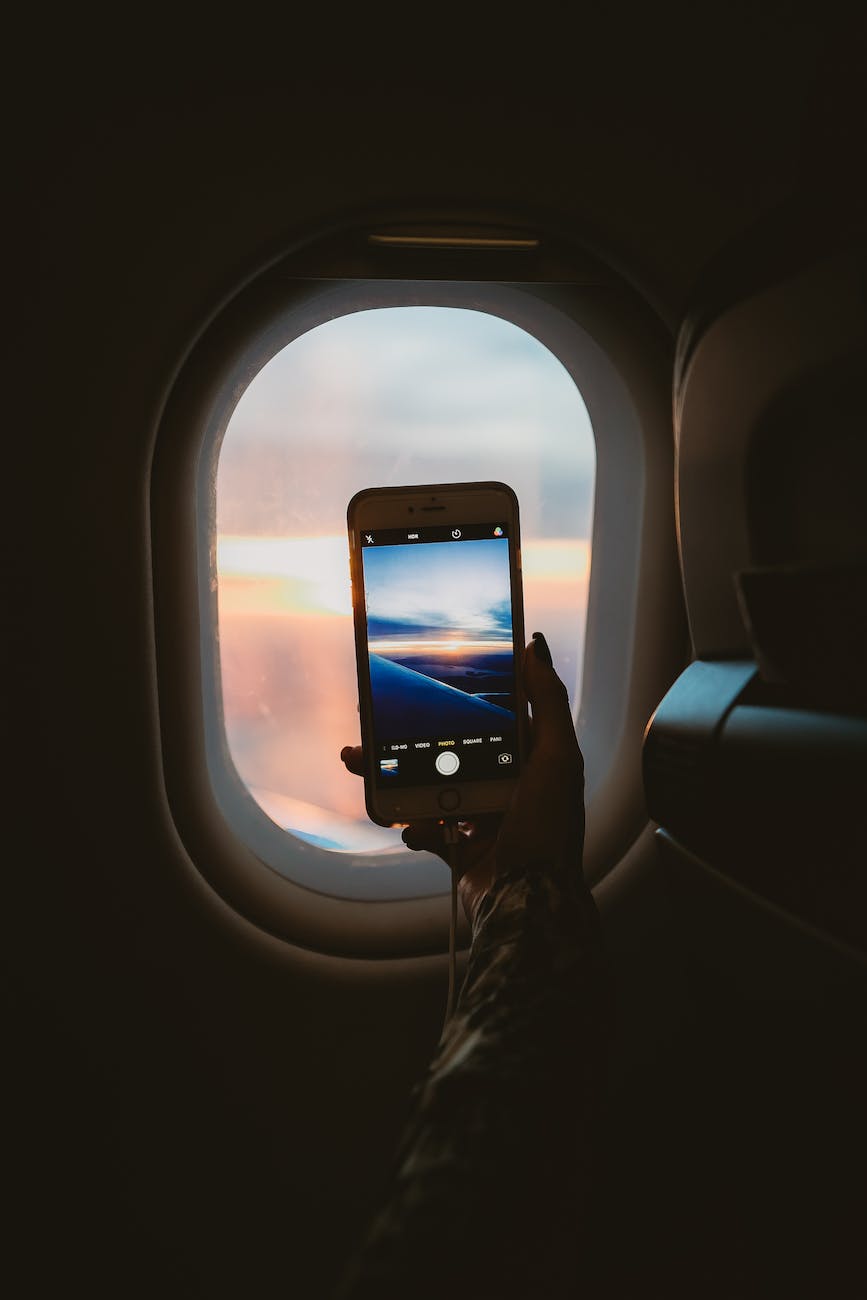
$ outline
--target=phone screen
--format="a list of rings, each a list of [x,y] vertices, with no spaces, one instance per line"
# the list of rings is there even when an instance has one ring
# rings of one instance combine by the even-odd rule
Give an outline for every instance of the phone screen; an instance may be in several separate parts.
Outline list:
[[[518,761],[511,556],[507,521],[501,523],[435,526],[359,533],[364,579],[377,786],[394,788],[515,778]]]

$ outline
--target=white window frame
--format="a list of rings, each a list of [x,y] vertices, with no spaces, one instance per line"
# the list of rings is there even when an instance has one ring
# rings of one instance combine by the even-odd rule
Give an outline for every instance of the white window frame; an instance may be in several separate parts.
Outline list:
[[[560,360],[579,388],[596,438],[595,500],[579,735],[587,760],[585,872],[592,886],[620,859],[647,824],[640,772],[641,739],[650,712],[684,663],[685,644],[673,521],[670,398],[671,339],[651,312],[627,287],[600,269],[575,281],[479,279],[476,264],[467,265],[467,279],[353,277],[303,278],[292,273],[291,258],[255,278],[216,315],[179,371],[157,433],[151,488],[156,648],[165,788],[178,831],[199,871],[226,901],[260,927],[303,947],[345,956],[406,957],[443,950],[442,895],[449,887],[446,869],[433,861],[425,868],[415,860],[405,897],[373,903],[387,873],[402,872],[395,858],[357,869],[350,854],[337,855],[300,840],[271,822],[250,794],[231,762],[221,716],[216,610],[215,478],[220,443],[240,395],[272,356],[315,325],[351,311],[402,305],[447,306],[482,310],[530,332]],[[327,888],[317,887],[328,865]]]

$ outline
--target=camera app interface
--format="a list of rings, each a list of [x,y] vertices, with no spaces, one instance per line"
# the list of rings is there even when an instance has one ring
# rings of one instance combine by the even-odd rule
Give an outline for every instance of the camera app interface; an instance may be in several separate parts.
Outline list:
[[[378,785],[385,787],[501,779],[515,776],[517,763],[515,681],[509,546],[506,524],[475,525],[361,532]]]

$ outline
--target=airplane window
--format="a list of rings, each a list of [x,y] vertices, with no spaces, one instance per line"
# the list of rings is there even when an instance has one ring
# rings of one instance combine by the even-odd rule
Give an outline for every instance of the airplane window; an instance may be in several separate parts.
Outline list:
[[[248,794],[269,821],[286,832],[286,852],[270,864],[298,883],[357,896],[396,897],[434,892],[443,887],[442,869],[403,849],[399,831],[377,827],[366,816],[361,782],[347,774],[337,758],[342,745],[359,741],[345,515],[349,498],[362,487],[482,479],[501,479],[516,489],[521,509],[527,630],[544,630],[576,711],[580,702],[597,454],[590,416],[576,383],[553,352],[523,327],[486,311],[452,306],[406,305],[351,311],[304,330],[279,349],[247,384],[224,429],[215,475],[217,665],[215,686],[229,759]]]
[[[356,232],[286,254],[255,274],[203,324],[168,391],[155,442],[151,497],[155,657],[167,808],[195,866],[222,899],[260,927],[307,950],[350,956],[413,957],[443,948],[442,898],[449,890],[448,869],[432,854],[406,852],[397,832],[368,821],[361,784],[339,762],[341,747],[359,738],[346,528],[347,501],[362,487],[499,479],[516,490],[521,509],[526,631],[543,630],[569,692],[586,766],[585,874],[593,885],[613,869],[647,825],[639,754],[648,716],[682,666],[686,642],[671,495],[670,333],[634,292],[596,262],[527,253],[451,254],[381,250]]]

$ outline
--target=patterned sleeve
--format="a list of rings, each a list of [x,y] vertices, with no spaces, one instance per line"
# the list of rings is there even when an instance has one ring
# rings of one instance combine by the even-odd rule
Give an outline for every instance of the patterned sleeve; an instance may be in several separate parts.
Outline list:
[[[466,977],[454,1014],[445,1029],[427,1073],[414,1093],[412,1113],[400,1144],[390,1196],[339,1291],[339,1300],[472,1296],[537,1300],[572,1295],[580,1279],[581,1246],[593,1181],[592,1135],[605,1067],[606,1003],[598,918],[589,892],[574,874],[540,867],[499,878],[478,909]]]

